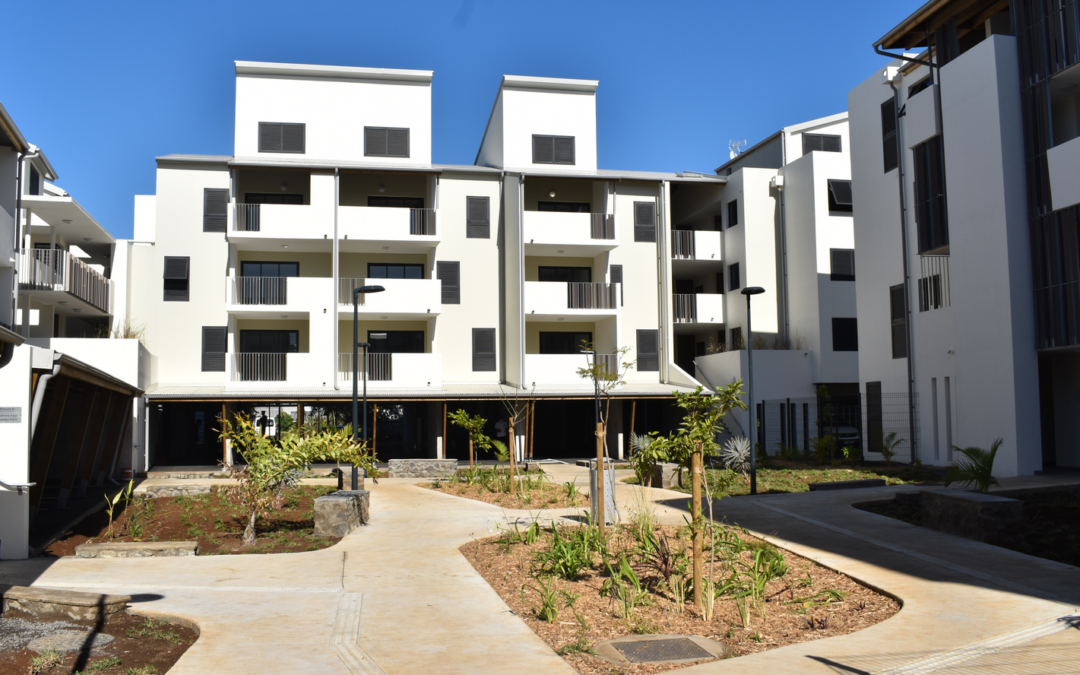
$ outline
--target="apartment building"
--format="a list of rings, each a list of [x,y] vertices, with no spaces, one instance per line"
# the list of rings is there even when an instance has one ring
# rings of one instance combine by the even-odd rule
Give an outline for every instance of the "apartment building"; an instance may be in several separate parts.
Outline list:
[[[431,72],[237,61],[234,155],[169,155],[157,158],[157,194],[136,198],[135,240],[118,249],[128,290],[121,314],[147,327],[145,339],[153,358],[146,465],[213,465],[229,456],[214,430],[217,417],[243,411],[301,422],[315,415],[330,423],[347,423],[352,390],[354,289],[376,285],[384,292],[357,295],[358,338],[371,346],[365,364],[374,446],[380,457],[467,457],[467,439],[447,424],[447,413],[461,407],[487,417],[492,427],[506,416],[503,397],[535,400],[527,450],[533,457],[586,456],[592,452],[592,384],[575,372],[593,357],[581,353],[582,341],[596,344],[597,359],[613,365],[615,350],[627,346],[633,365],[612,409],[612,454],[623,452],[632,423],[638,431],[674,424],[670,393],[691,388],[697,382],[675,364],[670,240],[671,215],[690,194],[719,193],[727,179],[710,175],[601,170],[596,162],[596,81],[504,76],[473,165],[431,163]],[[700,320],[703,330],[723,325],[722,315],[710,309]]]
[[[31,148],[4,107],[0,104],[0,171],[4,177],[0,184],[0,369],[12,359],[15,346],[22,344],[24,339],[16,330],[18,284],[16,263],[19,249],[19,230],[15,222],[19,214],[20,174],[21,159]]]
[[[1080,27],[1077,3],[930,1],[875,44],[877,51],[894,59],[849,94],[855,182],[856,240],[864,273],[858,279],[861,388],[871,402],[886,392],[906,394],[916,422],[906,433],[869,413],[866,422],[873,434],[900,431],[923,463],[945,464],[954,460],[953,446],[989,446],[998,436],[1004,440],[995,468],[998,475],[1026,475],[1055,466],[1080,466],[1080,448],[1074,431],[1078,385],[1077,276],[1080,260],[1075,237],[1080,191],[1077,177],[1080,166],[1076,82],[1080,81],[1080,51],[1074,37]]]

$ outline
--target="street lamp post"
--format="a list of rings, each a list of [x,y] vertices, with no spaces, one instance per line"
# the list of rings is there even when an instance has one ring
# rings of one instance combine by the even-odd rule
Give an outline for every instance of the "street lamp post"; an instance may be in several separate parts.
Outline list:
[[[353,358],[352,399],[352,426],[353,432],[352,439],[354,443],[359,440],[358,431],[358,382],[359,376],[358,347],[362,346],[364,350],[365,364],[363,390],[364,413],[363,422],[363,440],[367,441],[367,408],[366,401],[367,365],[367,348],[371,345],[367,342],[360,343],[358,335],[358,301],[361,294],[375,293],[385,291],[383,286],[362,286],[354,289],[353,294],[354,316],[354,330],[352,354]],[[359,483],[358,468],[354,463],[351,473],[351,490],[359,490]]]
[[[752,339],[751,324],[751,296],[764,293],[765,289],[758,287],[747,287],[742,289],[741,293],[745,295],[747,300],[747,331],[746,344],[748,359],[748,381],[750,449],[750,494],[757,494],[755,432],[756,432],[755,403],[753,391]]]

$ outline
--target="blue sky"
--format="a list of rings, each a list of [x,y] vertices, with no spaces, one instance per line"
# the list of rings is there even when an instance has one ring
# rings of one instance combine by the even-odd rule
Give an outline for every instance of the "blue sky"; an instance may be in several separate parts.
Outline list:
[[[12,2],[5,11],[5,25],[21,27],[5,34],[6,67],[0,68],[0,99],[29,141],[42,147],[60,176],[58,181],[118,238],[131,237],[134,195],[155,192],[155,156],[173,153],[232,154],[234,59],[433,70],[433,162],[472,164],[502,74],[596,79],[600,168],[669,171],[711,171],[726,160],[729,140],[746,139],[751,145],[784,126],[845,110],[847,92],[885,63],[870,44],[922,4],[922,0],[887,3],[876,0],[700,2],[473,0],[393,2],[115,2]]]

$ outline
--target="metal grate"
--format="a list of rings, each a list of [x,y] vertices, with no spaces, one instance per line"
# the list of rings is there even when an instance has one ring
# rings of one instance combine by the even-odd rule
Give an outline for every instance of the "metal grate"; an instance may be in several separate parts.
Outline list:
[[[646,663],[713,658],[713,655],[687,638],[665,639],[616,642],[611,643],[626,659],[633,663]]]

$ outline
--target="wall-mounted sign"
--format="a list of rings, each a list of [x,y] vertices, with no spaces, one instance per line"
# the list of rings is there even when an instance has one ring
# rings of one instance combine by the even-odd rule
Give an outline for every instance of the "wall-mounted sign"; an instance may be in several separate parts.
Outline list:
[[[22,423],[22,407],[0,407],[0,423]]]

